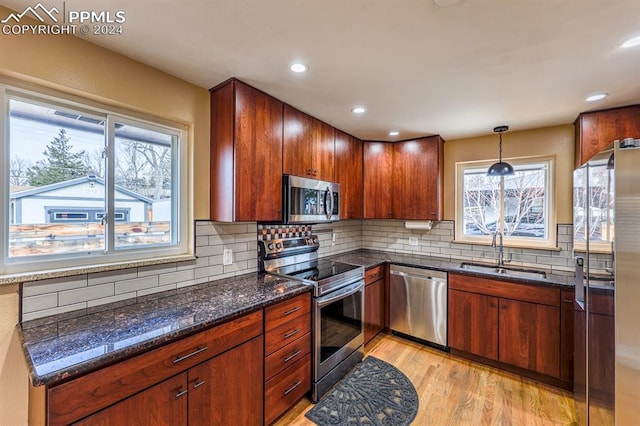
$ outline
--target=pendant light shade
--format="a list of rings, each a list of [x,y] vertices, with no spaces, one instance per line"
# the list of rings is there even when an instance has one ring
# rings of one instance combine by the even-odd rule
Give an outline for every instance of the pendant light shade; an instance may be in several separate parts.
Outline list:
[[[500,138],[499,147],[499,161],[490,166],[487,172],[487,176],[493,176],[498,177],[505,176],[514,175],[515,173],[513,166],[506,162],[502,161],[502,133],[508,130],[508,126],[498,126],[493,129],[494,132],[499,133]]]

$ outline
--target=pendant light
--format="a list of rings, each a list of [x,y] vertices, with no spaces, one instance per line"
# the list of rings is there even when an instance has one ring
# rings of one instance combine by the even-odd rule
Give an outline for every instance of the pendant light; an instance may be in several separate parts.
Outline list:
[[[500,137],[499,150],[499,162],[495,163],[491,165],[487,172],[487,176],[491,176],[498,177],[505,176],[514,175],[515,173],[513,166],[506,162],[502,161],[502,133],[508,130],[508,126],[498,126],[493,129],[494,132],[499,133]]]

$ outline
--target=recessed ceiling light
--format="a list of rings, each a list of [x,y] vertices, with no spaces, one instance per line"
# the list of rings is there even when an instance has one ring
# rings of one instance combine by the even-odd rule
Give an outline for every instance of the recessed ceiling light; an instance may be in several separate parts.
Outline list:
[[[291,72],[292,71],[296,73],[302,73],[307,72],[309,68],[307,64],[300,62],[295,62],[290,65]]]
[[[608,96],[608,93],[603,93],[605,92],[601,93],[595,93],[585,98],[585,101],[590,102],[598,101],[599,100],[603,99]]]
[[[463,0],[434,0],[434,2],[437,6],[442,7],[447,7],[455,5],[461,2]]]
[[[399,134],[399,132],[397,131],[391,131],[387,134],[389,134],[389,136],[398,136]]]
[[[624,41],[620,46],[623,48],[629,48],[633,47],[638,46],[640,45],[640,35],[637,35]]]
[[[365,112],[367,110],[364,107],[360,106],[356,106],[351,109],[352,112],[356,114],[361,114]]]

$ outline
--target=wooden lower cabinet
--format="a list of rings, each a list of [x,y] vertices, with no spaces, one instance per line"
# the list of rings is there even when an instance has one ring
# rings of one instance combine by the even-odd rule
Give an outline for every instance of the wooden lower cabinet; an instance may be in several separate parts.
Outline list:
[[[187,419],[188,393],[180,394],[187,389],[187,373],[183,373],[160,383],[127,399],[74,424],[84,426],[100,426],[123,425],[141,426],[148,425],[187,425]]]
[[[499,306],[498,332],[499,338],[499,361],[553,377],[560,377],[560,309],[556,307],[507,299],[500,299]]]
[[[454,290],[449,290],[449,316],[448,339],[450,347],[456,349],[493,360],[498,360],[498,298],[490,296]]]
[[[483,359],[498,366],[516,367],[518,371],[563,387],[569,388],[573,380],[573,318],[572,291],[550,286],[510,282],[449,273],[449,345],[454,350]]]
[[[384,329],[384,288],[385,280],[381,279],[365,286],[364,295],[365,299],[364,322],[364,343],[367,343],[381,331]]]
[[[166,380],[77,423],[84,426],[97,425],[212,425],[262,425],[262,411],[263,389],[261,385],[263,373],[262,360],[263,337],[259,336],[250,341],[200,364],[179,375]]]

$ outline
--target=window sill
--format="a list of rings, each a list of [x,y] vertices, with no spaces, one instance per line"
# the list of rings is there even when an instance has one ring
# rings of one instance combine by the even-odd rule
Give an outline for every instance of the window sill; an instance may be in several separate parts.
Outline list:
[[[562,249],[554,245],[555,246],[538,245],[524,244],[504,243],[504,248],[517,248],[539,250],[543,250],[559,252],[563,250]],[[454,244],[477,245],[491,247],[491,242],[472,240],[463,240],[457,239],[450,242]]]
[[[93,273],[111,271],[130,268],[171,263],[195,260],[196,256],[192,254],[179,255],[162,257],[152,259],[147,259],[125,262],[118,262],[94,265],[48,270],[0,275],[0,285],[4,285],[20,283],[45,279],[58,278]]]

